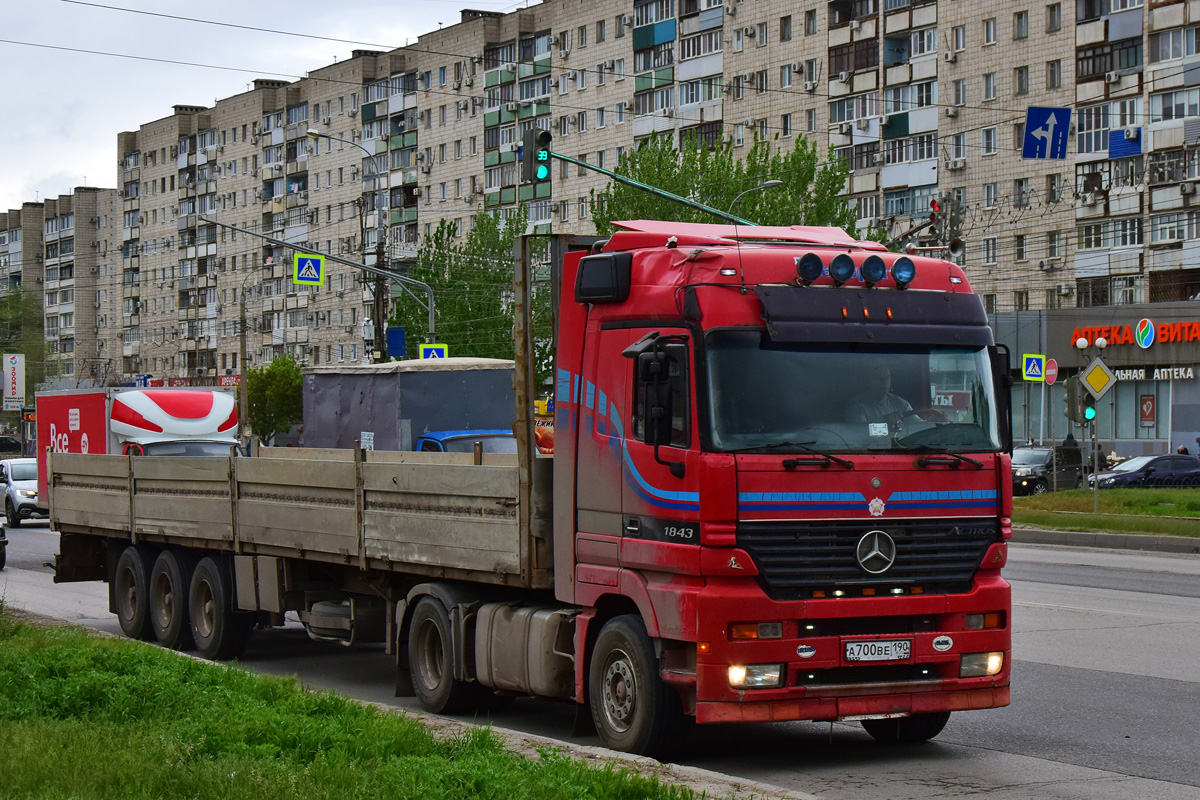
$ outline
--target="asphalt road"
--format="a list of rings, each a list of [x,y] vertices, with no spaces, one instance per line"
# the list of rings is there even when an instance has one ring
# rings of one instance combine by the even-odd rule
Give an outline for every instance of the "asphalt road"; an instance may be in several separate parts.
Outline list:
[[[1200,556],[1013,545],[1007,574],[1014,587],[1013,705],[1008,708],[956,714],[936,741],[916,746],[879,746],[856,725],[806,723],[695,728],[681,762],[835,800],[895,800],[976,797],[992,800],[1125,800],[1145,797],[1160,800],[1200,799],[1200,761],[1196,757],[1196,718],[1200,708]],[[241,663],[267,673],[296,675],[308,686],[413,709],[414,700],[392,697],[393,661],[378,647],[349,648],[310,641],[298,626],[257,634]],[[101,584],[53,585],[43,563],[52,560],[58,539],[41,524],[10,531],[9,568],[0,573],[0,592],[8,603],[112,632],[119,631]],[[573,706],[523,698],[488,720],[495,726],[571,740]],[[598,745],[595,736],[572,741]]]

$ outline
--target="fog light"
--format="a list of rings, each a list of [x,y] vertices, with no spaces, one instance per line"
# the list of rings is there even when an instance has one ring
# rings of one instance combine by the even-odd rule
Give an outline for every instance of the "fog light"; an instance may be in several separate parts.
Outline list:
[[[734,688],[774,688],[782,685],[784,670],[784,664],[757,664],[759,665],[733,666],[728,667],[728,678],[730,686]]]
[[[1000,673],[1004,664],[1004,652],[989,652],[987,653],[978,653],[966,654],[962,656],[960,668],[960,678],[974,677],[994,676]]]

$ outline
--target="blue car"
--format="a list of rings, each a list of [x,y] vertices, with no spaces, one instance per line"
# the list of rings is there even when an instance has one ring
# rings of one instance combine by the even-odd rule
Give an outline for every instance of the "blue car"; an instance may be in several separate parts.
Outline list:
[[[1099,488],[1140,487],[1200,486],[1200,458],[1188,455],[1162,455],[1160,456],[1141,456],[1128,459],[1118,464],[1110,470],[1088,478],[1089,488],[1098,480]]]
[[[513,454],[517,452],[515,436],[511,430],[499,429],[480,429],[431,432],[422,436],[417,445],[417,450],[425,452],[445,452],[474,453],[474,442],[481,442],[484,453]]]

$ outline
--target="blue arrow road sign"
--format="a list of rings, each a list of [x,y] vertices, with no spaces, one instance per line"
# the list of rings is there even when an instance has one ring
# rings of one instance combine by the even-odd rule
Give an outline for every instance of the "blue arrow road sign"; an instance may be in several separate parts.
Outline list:
[[[1023,354],[1023,378],[1027,381],[1031,381],[1044,382],[1044,364],[1045,356],[1040,354]]]
[[[1022,154],[1025,159],[1065,159],[1067,155],[1067,147],[1071,115],[1071,108],[1038,107],[1028,107]]]

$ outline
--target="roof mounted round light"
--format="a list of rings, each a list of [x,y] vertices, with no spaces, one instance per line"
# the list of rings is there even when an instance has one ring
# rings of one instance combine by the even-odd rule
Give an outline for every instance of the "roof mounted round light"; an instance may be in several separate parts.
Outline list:
[[[853,277],[855,272],[855,265],[853,259],[849,256],[845,254],[840,254],[833,259],[830,265],[829,271],[836,284],[840,286]]]
[[[795,260],[798,277],[807,285],[812,283],[821,277],[824,271],[824,266],[819,256],[814,253],[808,253],[803,256]]]
[[[867,287],[870,287],[882,281],[887,275],[887,270],[885,262],[879,256],[873,255],[864,260],[861,270],[862,277]]]
[[[906,257],[901,257],[894,262],[892,266],[892,275],[898,288],[902,289],[906,288],[915,279],[916,273],[915,263],[910,259]]]

